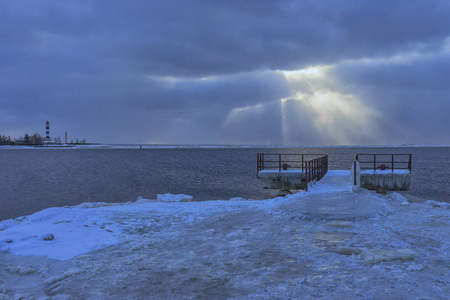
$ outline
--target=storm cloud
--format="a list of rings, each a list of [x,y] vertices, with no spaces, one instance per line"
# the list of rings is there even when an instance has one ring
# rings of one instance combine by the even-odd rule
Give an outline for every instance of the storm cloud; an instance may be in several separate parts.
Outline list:
[[[50,120],[52,138],[68,132],[70,138],[86,138],[88,142],[117,143],[214,144],[332,145],[347,144],[449,144],[450,79],[450,2],[446,1],[177,1],[25,1],[0,1],[0,134],[13,137],[36,132],[43,134],[45,121]]]

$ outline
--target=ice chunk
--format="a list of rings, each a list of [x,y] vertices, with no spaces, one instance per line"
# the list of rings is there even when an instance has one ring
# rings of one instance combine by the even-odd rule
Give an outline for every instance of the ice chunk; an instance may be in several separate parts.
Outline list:
[[[77,269],[70,269],[64,273],[63,276],[65,278],[67,278],[81,273],[81,271]]]
[[[135,202],[136,203],[142,203],[140,204],[145,203],[154,202],[157,200],[151,199],[146,199],[141,196],[139,196]]]
[[[48,285],[52,285],[57,282],[65,278],[62,276],[53,276],[49,278],[44,281],[44,283]]]
[[[409,249],[366,249],[361,253],[361,257],[365,263],[369,263],[373,264],[385,261],[396,260],[404,260],[413,259],[415,256],[415,252]]]
[[[54,234],[50,233],[46,233],[48,234],[44,234],[39,237],[39,239],[46,241],[49,241],[54,240]]]
[[[232,197],[234,198],[230,198],[229,201],[245,201],[248,200],[242,197]]]
[[[353,247],[341,247],[337,249],[336,248],[336,252],[340,254],[347,255],[353,255],[360,254],[363,250],[364,249]]]
[[[188,195],[182,194],[175,194],[167,193],[165,194],[157,194],[157,201],[160,202],[167,202],[165,203],[172,202],[188,202],[192,201],[193,197]]]
[[[36,267],[31,266],[19,265],[21,266],[13,267],[8,267],[7,270],[10,274],[27,275],[32,274],[38,271]]]
[[[118,204],[119,203],[115,203],[97,202],[87,202],[80,204],[73,207],[79,207],[88,209],[90,208],[107,207],[111,206],[122,205],[122,203]]]
[[[354,227],[354,223],[349,221],[344,221],[334,220],[336,221],[327,222],[325,225],[325,226],[332,227]]]

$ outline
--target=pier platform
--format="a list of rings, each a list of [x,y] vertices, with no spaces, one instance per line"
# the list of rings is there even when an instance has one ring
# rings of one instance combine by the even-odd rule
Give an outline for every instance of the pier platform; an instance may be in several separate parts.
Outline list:
[[[414,174],[412,171],[412,154],[356,154],[352,168],[352,172],[353,189],[357,190],[362,187],[371,190],[375,190],[379,192],[394,191],[403,191],[410,190]]]
[[[324,177],[328,170],[328,155],[312,154],[287,154],[259,153],[257,156],[257,178],[261,180],[266,184],[265,188],[270,189],[279,189],[278,195],[286,195],[291,193],[291,190],[300,189],[307,190],[309,183],[317,181]]]

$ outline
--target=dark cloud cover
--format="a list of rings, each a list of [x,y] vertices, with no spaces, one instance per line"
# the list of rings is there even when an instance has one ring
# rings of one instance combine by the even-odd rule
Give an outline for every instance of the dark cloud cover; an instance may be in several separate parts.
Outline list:
[[[36,132],[43,133],[46,119],[52,123],[52,135],[85,138],[91,142],[114,143],[134,143],[315,144],[449,144],[450,120],[445,116],[450,109],[448,78],[450,74],[450,1],[438,1],[174,1],[30,1],[0,1],[0,134],[15,136]],[[297,74],[285,71],[314,70]]]

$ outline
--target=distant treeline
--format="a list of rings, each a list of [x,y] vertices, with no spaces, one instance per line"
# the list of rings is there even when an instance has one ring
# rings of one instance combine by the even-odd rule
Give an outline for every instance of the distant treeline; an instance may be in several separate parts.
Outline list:
[[[39,134],[35,133],[34,135],[25,134],[24,136],[16,139],[17,138],[12,138],[9,136],[0,135],[0,145],[42,145],[46,143],[62,144],[61,138],[59,137],[54,138],[53,141],[49,140],[47,140]],[[71,142],[70,144],[86,144],[86,140],[84,139],[79,142],[77,138],[75,143]]]
[[[0,145],[41,145],[44,140],[45,142],[45,138],[43,138],[40,134],[36,133],[33,135],[25,134],[24,137],[21,137],[17,139],[16,138],[12,138],[5,136],[4,135],[0,136]]]

